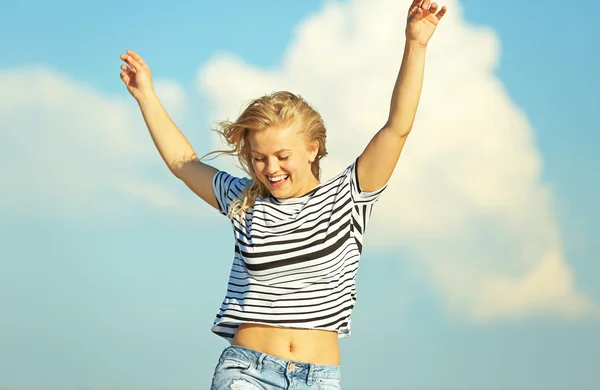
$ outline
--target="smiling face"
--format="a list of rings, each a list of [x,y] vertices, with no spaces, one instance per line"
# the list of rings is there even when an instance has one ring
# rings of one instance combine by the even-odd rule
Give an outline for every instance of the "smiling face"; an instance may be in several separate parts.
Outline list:
[[[251,165],[258,180],[263,183],[273,196],[280,199],[285,199],[299,197],[307,193],[319,184],[319,180],[314,176],[311,170],[311,164],[316,158],[318,151],[318,141],[308,141],[306,133],[298,130],[298,125],[292,125],[285,127],[270,126],[262,130],[248,132],[248,138],[252,160]]]

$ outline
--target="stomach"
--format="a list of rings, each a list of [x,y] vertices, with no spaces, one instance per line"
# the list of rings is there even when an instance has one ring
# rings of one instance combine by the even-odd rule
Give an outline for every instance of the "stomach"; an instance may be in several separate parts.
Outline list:
[[[340,362],[340,355],[337,331],[310,329],[284,328],[260,324],[244,323],[238,327],[231,344],[237,345],[258,351],[287,360],[298,362],[338,366]]]

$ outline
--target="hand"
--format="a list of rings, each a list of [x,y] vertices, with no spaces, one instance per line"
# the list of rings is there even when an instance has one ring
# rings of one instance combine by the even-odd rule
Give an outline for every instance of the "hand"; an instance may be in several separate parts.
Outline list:
[[[414,0],[411,5],[408,13],[408,17],[406,29],[406,34],[407,42],[413,42],[423,47],[426,47],[436,28],[439,22],[445,14],[447,10],[446,6],[444,6],[438,11],[438,6],[435,2],[431,3],[430,0]]]
[[[119,57],[126,63],[121,66],[122,72],[119,74],[131,95],[138,101],[148,95],[154,93],[152,82],[152,78],[150,69],[141,56],[131,50],[127,50],[127,54],[123,54]]]

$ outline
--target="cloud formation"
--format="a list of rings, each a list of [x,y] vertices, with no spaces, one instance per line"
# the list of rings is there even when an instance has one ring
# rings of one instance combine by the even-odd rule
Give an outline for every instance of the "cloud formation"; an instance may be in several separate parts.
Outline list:
[[[415,263],[431,275],[449,311],[476,321],[504,320],[539,315],[570,317],[586,315],[596,308],[593,303],[577,290],[572,272],[565,259],[560,230],[554,213],[552,192],[541,179],[542,160],[524,112],[513,103],[494,73],[500,54],[498,39],[490,29],[470,25],[463,19],[459,2],[453,1],[428,50],[425,85],[415,125],[388,189],[377,206],[366,240],[371,246],[398,243]],[[199,88],[214,102],[213,118],[234,119],[245,101],[276,90],[290,90],[303,96],[321,112],[328,127],[328,147],[331,155],[323,162],[324,178],[330,177],[352,162],[387,118],[390,96],[400,63],[404,41],[405,17],[409,1],[384,0],[356,1],[344,3],[327,2],[323,10],[300,23],[278,69],[259,69],[229,54],[219,54],[202,68],[197,79]]]
[[[49,69],[37,67],[0,70],[0,127],[3,141],[0,145],[0,176],[4,193],[0,198],[0,214],[40,218],[57,218],[85,223],[124,219],[140,206],[148,206],[165,210],[193,213],[193,208],[186,209],[186,200],[172,190],[175,186],[166,186],[162,177],[149,178],[148,171],[158,172],[162,163],[146,130],[138,109],[133,100],[116,99]],[[175,83],[163,80],[156,83],[157,92],[168,109],[177,112],[182,109],[185,97],[181,88]]]

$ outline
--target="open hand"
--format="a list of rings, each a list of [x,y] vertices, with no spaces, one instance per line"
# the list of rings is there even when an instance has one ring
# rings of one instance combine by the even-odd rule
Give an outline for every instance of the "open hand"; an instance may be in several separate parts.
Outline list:
[[[407,40],[418,44],[424,47],[427,45],[435,30],[439,22],[445,14],[447,10],[446,6],[443,6],[440,10],[438,4],[429,0],[414,0],[411,5],[408,13],[408,17],[406,29],[406,36]]]
[[[154,93],[152,82],[152,77],[150,69],[141,56],[131,50],[127,50],[127,54],[123,54],[119,57],[126,63],[121,66],[122,72],[119,74],[122,80],[133,97],[138,101],[149,94]]]

